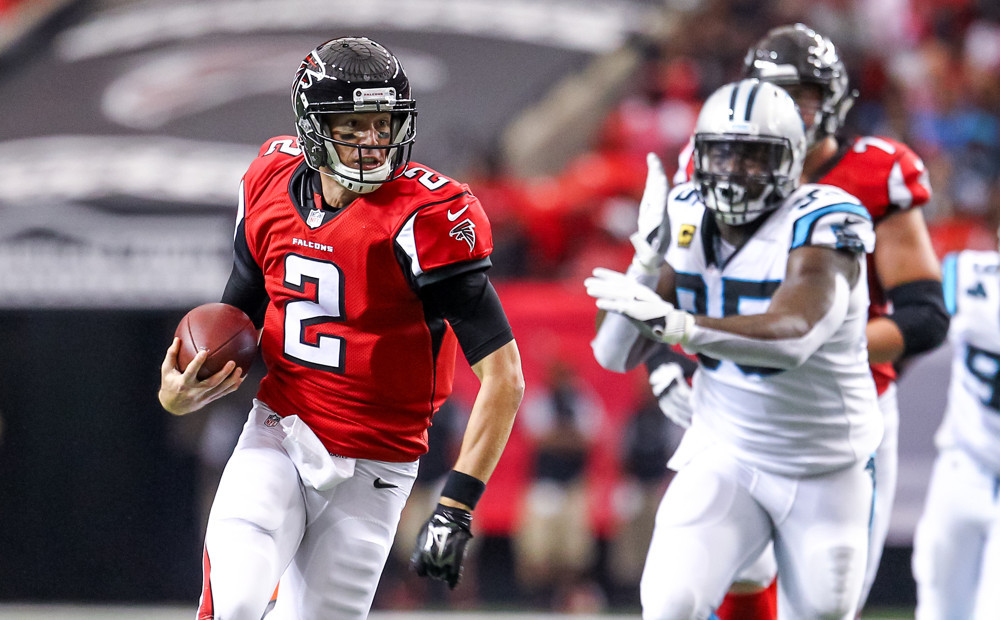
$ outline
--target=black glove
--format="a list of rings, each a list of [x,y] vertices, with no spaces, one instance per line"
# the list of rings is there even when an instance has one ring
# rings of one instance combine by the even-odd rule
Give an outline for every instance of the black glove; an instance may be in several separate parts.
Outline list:
[[[425,523],[417,539],[416,546],[410,560],[411,567],[418,575],[446,581],[453,590],[459,581],[467,545],[472,536],[471,530],[472,514],[462,509],[439,504],[435,511]]]

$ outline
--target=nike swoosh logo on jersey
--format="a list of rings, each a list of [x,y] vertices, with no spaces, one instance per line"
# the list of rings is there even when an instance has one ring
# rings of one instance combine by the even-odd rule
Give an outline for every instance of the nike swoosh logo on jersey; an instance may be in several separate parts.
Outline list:
[[[378,477],[374,481],[374,487],[380,489],[394,488],[398,488],[398,485],[393,484],[383,480],[382,478]]]
[[[446,214],[449,221],[453,222],[459,217],[468,209],[468,205],[466,205],[456,213],[453,214],[449,208]]]

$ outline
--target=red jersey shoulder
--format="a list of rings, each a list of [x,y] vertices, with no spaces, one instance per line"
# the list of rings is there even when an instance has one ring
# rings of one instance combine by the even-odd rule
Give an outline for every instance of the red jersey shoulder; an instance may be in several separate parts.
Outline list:
[[[276,177],[283,177],[283,173],[289,174],[303,162],[302,152],[294,136],[277,136],[266,141],[259,150],[257,158],[252,161],[243,178],[243,185],[245,198],[248,204],[253,204],[260,195],[265,192],[270,183],[274,181]]]
[[[907,209],[925,204],[930,198],[931,190],[927,171],[920,157],[908,146],[891,138],[872,136],[856,137],[840,161],[818,182],[837,186],[854,195],[867,207],[874,220],[880,218],[893,209]]]
[[[491,226],[482,205],[467,185],[446,177],[423,165],[414,163],[409,166],[403,176],[387,185],[393,192],[384,194],[385,198],[408,201],[410,205],[406,217],[396,235],[396,241],[410,257],[415,275],[451,264],[485,258],[493,249]]]

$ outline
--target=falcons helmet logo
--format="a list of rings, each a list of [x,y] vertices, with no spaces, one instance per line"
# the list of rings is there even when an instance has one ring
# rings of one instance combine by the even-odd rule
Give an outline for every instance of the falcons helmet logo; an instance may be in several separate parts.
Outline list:
[[[472,251],[475,245],[476,239],[475,230],[475,225],[470,219],[466,218],[450,230],[449,235],[457,240],[464,241],[468,244],[470,251]]]

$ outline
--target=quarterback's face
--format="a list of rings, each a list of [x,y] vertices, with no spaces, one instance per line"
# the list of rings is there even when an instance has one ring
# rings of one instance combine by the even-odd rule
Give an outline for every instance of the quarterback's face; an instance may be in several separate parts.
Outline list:
[[[360,146],[373,145],[385,146],[389,144],[391,139],[391,115],[387,113],[376,113],[331,114],[329,129],[332,137],[337,141]],[[351,168],[366,170],[374,169],[385,163],[389,151],[385,149],[366,149],[337,144],[335,147],[340,161]]]

